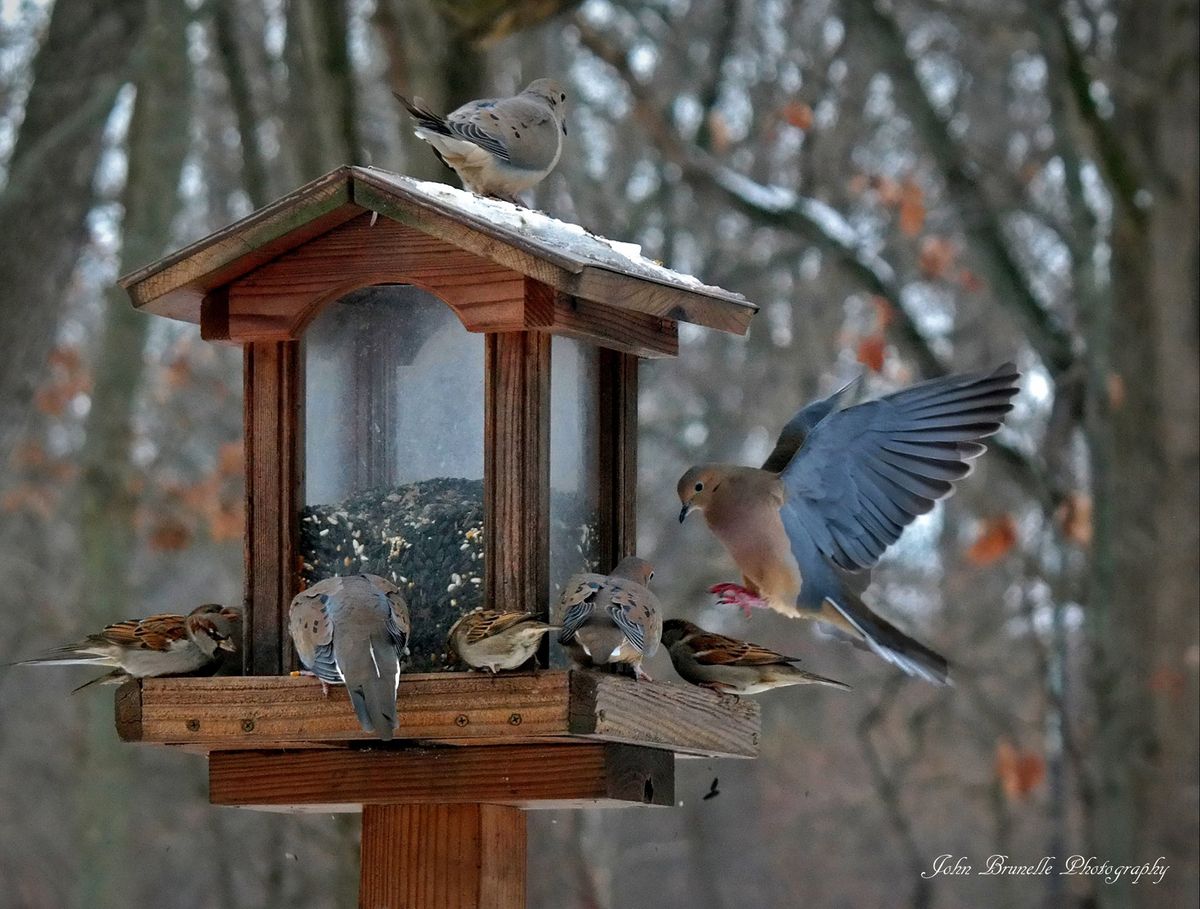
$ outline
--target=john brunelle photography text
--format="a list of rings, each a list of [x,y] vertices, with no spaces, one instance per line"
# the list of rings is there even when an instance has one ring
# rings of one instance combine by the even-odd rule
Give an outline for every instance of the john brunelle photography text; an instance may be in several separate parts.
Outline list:
[[[921,873],[921,878],[928,879],[943,876],[993,876],[1040,877],[1056,875],[1090,877],[1100,879],[1106,884],[1116,884],[1124,879],[1136,885],[1143,882],[1155,884],[1161,883],[1170,869],[1163,856],[1155,858],[1153,862],[1138,864],[1116,864],[1093,856],[1073,855],[1060,861],[1054,856],[1042,856],[1033,864],[1014,861],[1010,855],[991,854],[979,865],[965,857],[946,853],[935,858],[931,868]]]

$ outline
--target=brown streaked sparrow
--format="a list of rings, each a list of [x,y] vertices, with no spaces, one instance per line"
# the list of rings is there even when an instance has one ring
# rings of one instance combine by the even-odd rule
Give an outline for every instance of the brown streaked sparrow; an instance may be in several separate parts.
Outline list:
[[[112,671],[89,681],[73,690],[78,691],[95,684],[117,684],[136,678],[212,673],[221,667],[225,652],[236,652],[240,648],[242,615],[240,610],[206,603],[185,616],[174,614],[156,614],[143,619],[115,623],[79,642],[61,647],[20,663],[24,665],[80,665],[112,667]]]
[[[662,639],[677,673],[688,682],[724,693],[739,695],[751,695],[777,688],[800,684],[820,684],[849,690],[849,685],[804,671],[791,664],[798,660],[760,646],[704,630],[691,622],[679,619],[671,619],[664,622]]]
[[[494,674],[498,671],[516,669],[533,658],[544,634],[560,628],[542,621],[533,613],[492,610],[479,608],[465,614],[451,628],[448,635],[448,645],[460,661],[471,667],[487,669]]]

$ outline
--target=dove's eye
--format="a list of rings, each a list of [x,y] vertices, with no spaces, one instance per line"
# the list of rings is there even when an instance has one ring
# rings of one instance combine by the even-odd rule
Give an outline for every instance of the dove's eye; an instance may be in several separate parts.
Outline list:
[[[566,101],[566,97],[565,93],[560,93],[560,95],[559,100],[564,102]]]
[[[652,570],[648,575],[648,580],[653,580],[655,574]]]
[[[694,490],[697,492],[704,490],[704,485],[701,481],[695,484]]]

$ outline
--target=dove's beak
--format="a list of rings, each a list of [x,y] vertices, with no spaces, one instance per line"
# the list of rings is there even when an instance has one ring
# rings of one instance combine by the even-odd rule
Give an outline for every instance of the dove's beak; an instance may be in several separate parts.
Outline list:
[[[679,515],[679,522],[682,523],[684,522],[691,510],[691,506],[688,504],[684,504],[681,509]]]

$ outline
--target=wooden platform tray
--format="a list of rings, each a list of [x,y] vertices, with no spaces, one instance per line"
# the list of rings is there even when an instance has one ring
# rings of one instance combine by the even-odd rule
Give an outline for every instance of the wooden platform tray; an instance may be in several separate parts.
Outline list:
[[[482,745],[605,742],[641,745],[686,755],[755,758],[759,747],[760,719],[758,704],[688,686],[645,682],[579,670],[548,670],[536,673],[490,675],[480,672],[403,675],[397,696],[400,722],[395,748],[414,744]],[[123,685],[116,696],[117,731],[123,741],[182,746],[201,751],[331,748],[378,741],[361,730],[343,688],[331,688],[327,698],[316,680],[307,677],[257,676],[243,677],[148,679]]]

